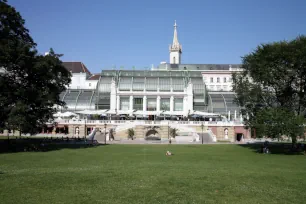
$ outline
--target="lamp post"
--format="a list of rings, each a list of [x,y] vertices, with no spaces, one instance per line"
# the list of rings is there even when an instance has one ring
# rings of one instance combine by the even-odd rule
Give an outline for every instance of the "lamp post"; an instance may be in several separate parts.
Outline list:
[[[168,122],[168,141],[169,139],[169,120]]]
[[[202,141],[202,145],[203,143],[203,132],[204,126],[203,121],[201,125],[202,133],[202,137],[201,135]]]
[[[104,127],[104,131],[105,141],[105,145],[106,143],[106,130],[107,124],[105,122]]]
[[[86,141],[87,131],[86,123],[87,119],[87,115],[85,119],[84,132],[84,141]]]

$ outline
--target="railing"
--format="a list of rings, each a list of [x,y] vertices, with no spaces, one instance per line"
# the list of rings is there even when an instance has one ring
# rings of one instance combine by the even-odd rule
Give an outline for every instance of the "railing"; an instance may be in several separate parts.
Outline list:
[[[59,124],[83,124],[93,125],[114,124],[119,125],[123,124],[144,125],[160,125],[164,126],[173,124],[184,125],[188,125],[201,126],[202,124],[206,126],[243,126],[243,123],[235,121],[229,121],[225,122],[221,121],[178,121],[162,120],[158,121],[142,120],[56,120],[55,122]]]

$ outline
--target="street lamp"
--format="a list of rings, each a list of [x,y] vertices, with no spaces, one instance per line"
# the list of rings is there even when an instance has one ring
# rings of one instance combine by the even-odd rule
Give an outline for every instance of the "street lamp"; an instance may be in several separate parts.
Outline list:
[[[105,145],[106,143],[106,130],[107,124],[105,122],[104,127],[104,131],[105,141]]]
[[[86,123],[87,119],[87,115],[85,119],[84,132],[84,140],[86,143],[87,130]]]
[[[203,132],[204,126],[203,121],[201,125],[202,133],[202,145],[203,143]]]
[[[169,139],[169,120],[168,122],[168,141]]]

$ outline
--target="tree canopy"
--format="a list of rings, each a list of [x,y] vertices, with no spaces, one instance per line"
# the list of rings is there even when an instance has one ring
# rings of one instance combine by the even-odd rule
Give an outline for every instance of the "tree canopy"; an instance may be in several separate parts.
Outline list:
[[[0,0],[0,91],[0,128],[20,130],[25,133],[35,133],[38,127],[40,127],[52,118],[55,111],[55,105],[64,105],[64,102],[60,100],[59,95],[66,87],[70,82],[71,73],[64,68],[60,59],[61,55],[56,54],[51,48],[48,55],[44,56],[38,53],[36,49],[36,44],[29,34],[29,30],[24,25],[25,21],[17,11],[4,0]]]
[[[256,129],[256,136],[263,137],[263,136],[275,138],[285,135],[291,137],[294,143],[297,136],[303,136],[304,130],[304,119],[306,112],[306,97],[305,93],[306,85],[306,36],[300,36],[295,39],[290,41],[283,41],[260,45],[251,53],[244,56],[242,65],[243,71],[233,74],[233,89],[237,94],[237,103],[242,107],[242,114],[249,116],[245,121],[247,126]]]

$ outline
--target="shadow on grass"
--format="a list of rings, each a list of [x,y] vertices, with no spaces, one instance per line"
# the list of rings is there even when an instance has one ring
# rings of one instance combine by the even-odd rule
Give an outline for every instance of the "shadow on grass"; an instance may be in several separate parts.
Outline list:
[[[75,149],[94,148],[101,145],[108,145],[106,144],[100,144],[95,141],[85,141],[81,139],[71,139],[67,140],[63,139],[52,139],[30,138],[23,138],[21,139],[6,139],[0,140],[0,153],[6,153],[27,152],[45,152],[58,150],[65,149]]]
[[[268,154],[273,154],[292,155],[304,155],[306,150],[306,146],[303,147],[299,146],[293,148],[292,143],[282,143],[270,142],[268,146],[269,151],[270,153]],[[240,144],[239,146],[253,150],[254,152],[262,154],[263,150],[264,144],[263,142],[256,142],[258,143],[246,144]]]

